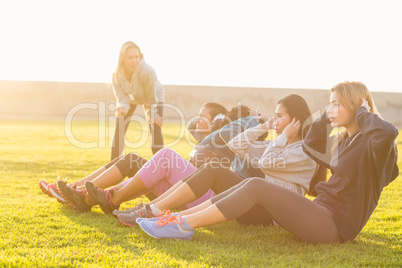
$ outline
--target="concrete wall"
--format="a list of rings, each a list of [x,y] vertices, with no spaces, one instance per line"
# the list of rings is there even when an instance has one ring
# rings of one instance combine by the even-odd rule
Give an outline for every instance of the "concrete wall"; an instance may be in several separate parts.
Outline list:
[[[102,116],[111,116],[114,108],[115,99],[110,84],[96,83],[45,82],[9,81],[0,81],[0,117],[5,118],[64,118],[68,113],[76,118],[84,118]],[[277,100],[291,93],[299,94],[305,98],[313,112],[329,102],[329,90],[266,88],[197,86],[185,86],[165,85],[166,95],[165,103],[177,106],[187,119],[197,114],[201,105],[207,101],[214,101],[222,103],[228,108],[235,106],[239,101],[251,108],[260,107],[260,112],[268,115],[272,115]],[[373,92],[376,103],[384,118],[400,127],[402,126],[402,93],[393,93]],[[178,119],[180,113],[172,108],[166,108],[165,113],[165,119]],[[137,108],[137,113],[143,116],[142,109]]]

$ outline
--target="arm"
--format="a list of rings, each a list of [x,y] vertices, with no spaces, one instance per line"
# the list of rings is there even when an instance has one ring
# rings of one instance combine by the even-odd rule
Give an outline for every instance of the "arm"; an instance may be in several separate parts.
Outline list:
[[[121,84],[117,82],[116,74],[114,74],[112,80],[112,86],[116,100],[116,109],[120,107],[122,107],[127,111],[129,110],[130,106],[130,100],[123,88]]]
[[[266,175],[267,172],[277,170],[282,171],[286,168],[286,172],[297,172],[305,169],[306,160],[308,160],[308,156],[306,154],[300,146],[290,149],[285,149],[287,144],[288,139],[285,134],[280,134],[277,139],[273,140],[268,146],[264,152],[259,162],[259,167]]]
[[[268,129],[264,128],[260,124],[243,132],[234,137],[228,144],[229,148],[233,150],[236,153],[242,158],[250,157],[251,159],[255,158],[260,158],[263,154],[266,148],[268,141],[257,141],[258,138],[268,132]]]
[[[230,150],[227,146],[221,139],[219,135],[219,130],[216,130],[210,134],[201,141],[200,145],[207,149],[211,152],[222,158],[225,157],[233,161],[233,160],[235,156],[232,150]]]
[[[330,169],[330,163],[332,158],[332,154],[331,149],[335,141],[335,137],[331,138],[329,136],[333,128],[332,127],[328,118],[327,117],[326,112],[324,112],[321,117],[314,121],[310,127],[303,141],[303,148],[306,153],[319,164],[324,166]]]
[[[356,116],[356,121],[361,132],[363,136],[368,136],[370,141],[375,149],[381,149],[382,146],[387,145],[388,148],[391,143],[392,145],[398,134],[398,130],[392,124],[381,119],[377,114],[369,112],[366,107],[361,106],[357,109]]]
[[[158,103],[164,103],[165,99],[165,91],[163,86],[160,82],[159,80],[156,80],[155,87],[155,95]],[[156,75],[155,74],[155,79],[156,79]]]
[[[196,132],[196,122],[197,121],[193,120],[188,127],[189,128],[187,128],[191,135],[195,138],[198,143],[200,143],[203,139],[204,137],[205,139],[205,134],[203,133]]]
[[[230,123],[225,126],[219,131],[219,135],[223,142],[227,144],[236,136],[240,133],[244,131],[246,129],[257,126],[259,123],[257,119],[253,116],[247,116],[249,117],[241,118]]]

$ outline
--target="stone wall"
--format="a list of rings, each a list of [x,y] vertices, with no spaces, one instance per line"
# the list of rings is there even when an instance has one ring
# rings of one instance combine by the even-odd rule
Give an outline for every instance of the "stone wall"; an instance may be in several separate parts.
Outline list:
[[[53,82],[0,81],[0,117],[5,118],[64,118],[67,114],[72,115],[76,118],[91,118],[112,116],[115,100],[110,84],[96,83]],[[165,108],[165,118],[173,120],[178,119],[181,112],[187,119],[198,114],[201,105],[207,101],[214,101],[222,103],[228,108],[235,106],[239,102],[252,108],[259,107],[261,113],[268,115],[273,114],[277,100],[291,93],[298,94],[305,98],[313,112],[329,102],[329,90],[269,88],[230,87],[165,85],[166,94],[165,103],[170,104],[171,108]],[[373,92],[377,106],[384,118],[400,127],[402,126],[402,93],[395,93]],[[142,109],[137,108],[137,113],[143,115]]]

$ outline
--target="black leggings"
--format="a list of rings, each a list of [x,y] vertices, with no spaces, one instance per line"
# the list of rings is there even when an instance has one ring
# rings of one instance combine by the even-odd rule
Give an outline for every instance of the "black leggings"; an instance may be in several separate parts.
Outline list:
[[[182,180],[190,187],[197,199],[203,196],[210,188],[216,194],[225,193],[229,189],[233,189],[247,181],[227,168],[223,167],[217,162],[212,162],[204,165],[188,177]],[[272,225],[272,219],[268,213],[259,206],[258,205],[251,208],[243,214],[236,218],[239,223],[247,225],[253,224]],[[214,197],[210,200],[214,203],[217,199]]]
[[[251,178],[220,194],[215,196],[211,199],[227,220],[236,219],[255,206],[258,205],[280,225],[301,239],[311,243],[323,243],[342,242],[342,238],[339,235],[332,215],[330,211],[324,207],[315,203],[301,195],[283,187],[274,184],[259,178]]]
[[[107,169],[114,165],[118,168],[123,177],[131,177],[135,175],[138,171],[147,161],[147,160],[134,153],[129,153],[129,154],[122,156],[117,157],[110,162],[104,166],[106,170]]]
[[[119,118],[116,118],[115,127],[115,131],[112,143],[111,157],[111,161],[122,154],[124,148],[125,136],[127,130],[130,122],[125,121],[133,115],[137,105],[130,105],[130,109],[124,117],[124,132],[122,134],[120,131],[120,125],[122,122],[120,122]],[[154,154],[162,148],[163,148],[164,142],[161,127],[154,123],[152,128],[150,124],[149,127],[151,135],[151,147],[153,154]]]

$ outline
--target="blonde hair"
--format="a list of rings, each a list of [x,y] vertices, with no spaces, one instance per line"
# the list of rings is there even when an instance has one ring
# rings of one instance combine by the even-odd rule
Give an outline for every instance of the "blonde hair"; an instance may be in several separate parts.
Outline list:
[[[140,55],[140,59],[141,61],[144,57],[138,45],[131,41],[128,41],[124,43],[120,49],[119,55],[118,62],[115,72],[115,75],[120,75],[124,74],[125,69],[124,68],[124,60],[126,52],[128,49],[133,48],[138,49]]]
[[[362,99],[366,99],[370,108],[369,112],[376,113],[382,120],[382,117],[377,108],[374,102],[373,98],[371,94],[365,85],[361,82],[349,81],[344,81],[346,82],[339,83],[332,88],[331,87],[331,92],[335,92],[341,103],[349,112],[356,114],[357,109],[362,105]],[[343,138],[347,136],[346,130],[344,130],[338,134],[338,142]],[[336,148],[337,142],[335,142],[332,147],[332,151]],[[395,142],[395,149],[396,147],[396,140]]]
[[[344,81],[346,82],[339,83],[332,88],[331,87],[331,92],[335,92],[341,103],[350,113],[356,114],[357,109],[362,105],[362,99],[366,99],[371,109],[369,111],[381,116],[374,102],[373,98],[371,94],[365,85],[361,82],[349,81]]]

